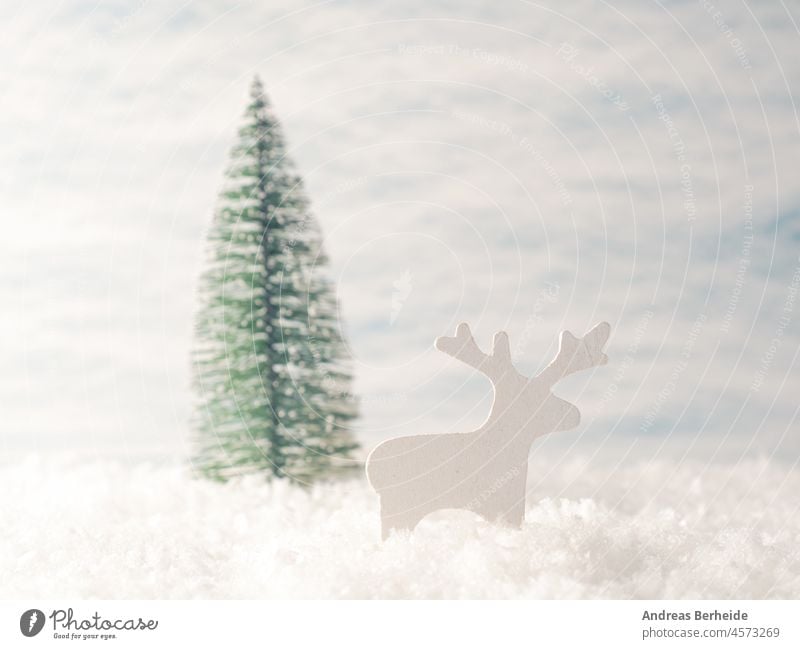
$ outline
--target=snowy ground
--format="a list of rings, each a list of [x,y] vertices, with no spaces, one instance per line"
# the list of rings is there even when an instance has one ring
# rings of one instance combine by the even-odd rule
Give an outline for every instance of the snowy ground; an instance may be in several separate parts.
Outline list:
[[[263,597],[434,598],[446,597],[617,598],[800,598],[800,472],[756,460],[734,466],[663,462],[638,463],[620,470],[579,460],[555,468],[533,457],[527,518],[523,531],[501,530],[457,511],[424,521],[414,534],[379,542],[377,499],[366,483],[358,481],[308,491],[251,478],[224,485],[192,479],[184,468],[104,462],[93,464],[33,459],[0,468],[2,538],[0,542],[0,598],[259,598]]]

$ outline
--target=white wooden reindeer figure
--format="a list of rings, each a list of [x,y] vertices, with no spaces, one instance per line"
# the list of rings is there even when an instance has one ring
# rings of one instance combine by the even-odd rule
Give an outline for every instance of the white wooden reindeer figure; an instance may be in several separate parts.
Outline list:
[[[485,374],[493,384],[494,399],[490,414],[482,426],[473,432],[410,436],[392,439],[379,444],[368,456],[366,470],[370,483],[380,496],[382,535],[385,540],[393,529],[413,529],[424,516],[437,510],[450,508],[470,510],[488,520],[519,527],[524,519],[528,457],[530,448],[535,438],[552,432],[572,429],[580,423],[580,413],[575,406],[555,396],[551,390],[555,383],[569,374],[608,363],[603,348],[610,334],[610,324],[602,322],[579,340],[567,331],[562,332],[557,356],[541,373],[532,378],[524,377],[513,367],[507,333],[499,332],[495,335],[492,355],[485,354],[477,346],[466,323],[459,324],[455,337],[440,337],[435,344],[437,348]]]

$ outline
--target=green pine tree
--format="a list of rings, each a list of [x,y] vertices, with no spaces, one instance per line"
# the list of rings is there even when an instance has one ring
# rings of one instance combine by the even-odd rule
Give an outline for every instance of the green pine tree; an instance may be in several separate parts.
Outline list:
[[[208,266],[201,279],[193,355],[194,385],[199,399],[195,423],[197,438],[195,465],[208,477],[222,479],[245,472],[261,471],[271,477],[285,477],[303,483],[354,468],[352,456],[357,446],[350,427],[358,412],[350,390],[351,376],[344,336],[340,332],[335,291],[325,276],[327,262],[320,235],[301,182],[287,157],[282,130],[264,95],[263,86],[256,77],[252,85],[250,99],[208,237]]]

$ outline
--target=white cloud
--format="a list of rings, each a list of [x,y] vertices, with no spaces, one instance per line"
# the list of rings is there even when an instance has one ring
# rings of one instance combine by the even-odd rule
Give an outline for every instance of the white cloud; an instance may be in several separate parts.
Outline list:
[[[559,328],[582,331],[601,318],[613,322],[612,365],[570,394],[593,413],[644,308],[656,314],[615,398],[585,428],[632,436],[668,381],[688,332],[701,311],[708,317],[677,388],[663,404],[655,430],[762,436],[771,439],[795,420],[797,309],[757,394],[750,387],[777,328],[797,259],[798,190],[794,181],[800,123],[793,101],[799,74],[797,35],[783,8],[732,6],[719,10],[751,62],[746,70],[725,32],[700,3],[550,6],[528,4],[376,7],[368,3],[322,3],[298,9],[290,3],[196,3],[179,10],[148,2],[48,11],[28,6],[5,17],[0,120],[6,137],[0,155],[4,234],[0,247],[7,268],[0,292],[11,316],[2,326],[0,389],[4,437],[26,445],[54,439],[180,447],[190,403],[187,358],[194,286],[207,223],[252,73],[260,72],[281,117],[327,237],[365,401],[362,434],[367,444],[391,431],[440,430],[480,421],[487,387],[432,349],[432,340],[466,318],[484,343],[498,327],[527,340],[520,363],[530,372],[546,363]],[[744,184],[752,184],[755,244],[728,333],[720,329],[733,292],[743,244]],[[412,266],[415,286],[395,324],[388,319],[394,280]],[[683,181],[674,143],[650,99],[658,92],[678,132],[690,173]],[[547,306],[531,333],[526,328],[536,296],[548,280],[560,283],[559,301]],[[601,90],[613,89],[631,108],[621,111]],[[557,51],[563,42],[579,51],[570,63]],[[745,412],[734,421],[729,410],[749,394]],[[687,195],[697,218],[687,219]]]

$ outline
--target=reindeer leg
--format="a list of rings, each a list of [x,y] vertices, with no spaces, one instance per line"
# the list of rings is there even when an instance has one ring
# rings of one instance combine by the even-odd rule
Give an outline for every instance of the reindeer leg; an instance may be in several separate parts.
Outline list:
[[[411,533],[423,516],[417,512],[409,509],[407,503],[397,502],[383,495],[381,498],[381,520],[382,540],[385,541],[394,530],[407,530]]]
[[[517,529],[521,527],[524,521],[525,509],[525,498],[524,493],[522,495],[514,500],[510,508],[501,515],[500,521],[509,526]]]
[[[515,467],[505,475],[505,482],[498,485],[495,491],[485,496],[481,506],[473,511],[489,522],[519,529],[524,520],[527,473],[527,464],[521,467]]]
[[[520,469],[518,473],[509,484],[509,496],[511,500],[511,506],[506,512],[504,517],[508,524],[516,528],[520,528],[524,522],[526,498],[527,472],[527,457],[526,462]]]

